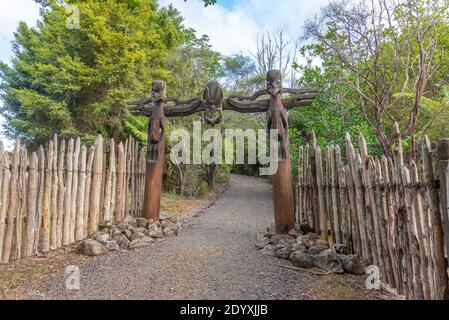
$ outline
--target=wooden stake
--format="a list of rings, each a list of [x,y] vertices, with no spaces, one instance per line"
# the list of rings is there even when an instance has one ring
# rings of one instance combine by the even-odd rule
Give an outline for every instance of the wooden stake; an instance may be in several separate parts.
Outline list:
[[[102,175],[103,159],[103,139],[101,135],[98,135],[95,144],[95,149],[93,167],[93,175],[92,180],[91,193],[90,197],[91,205],[89,216],[89,235],[93,235],[98,229],[98,222],[100,211],[100,192],[98,192],[101,188]]]

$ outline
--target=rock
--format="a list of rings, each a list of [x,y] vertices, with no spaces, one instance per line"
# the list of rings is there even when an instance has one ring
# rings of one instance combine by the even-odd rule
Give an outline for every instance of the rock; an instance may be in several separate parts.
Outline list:
[[[305,234],[312,233],[314,231],[313,228],[312,229],[308,223],[301,223],[299,227],[301,231]]]
[[[295,229],[291,229],[288,233],[288,235],[292,236],[292,237],[296,238],[300,235]]]
[[[262,254],[269,255],[269,256],[273,256],[277,255],[275,253],[275,246],[274,246],[270,244],[267,245],[261,250]]]
[[[120,248],[124,249],[128,249],[129,247],[130,241],[126,236],[122,236],[122,238],[118,243],[120,247]]]
[[[103,244],[106,243],[104,242],[110,239],[110,237],[109,233],[97,232],[94,236],[95,240]]]
[[[171,229],[177,234],[178,229],[177,225],[170,220],[163,220],[161,223],[162,228],[167,228]]]
[[[170,214],[164,211],[161,211],[159,217],[160,221],[167,220],[170,218]]]
[[[164,235],[160,227],[156,224],[150,224],[152,225],[148,225],[148,229],[146,232],[148,236],[155,238],[163,238],[164,236]]]
[[[289,261],[291,261],[294,266],[302,268],[311,268],[313,265],[313,261],[311,257],[306,253],[303,251],[292,251],[289,256]]]
[[[146,228],[144,227],[138,227],[134,229],[133,232],[144,233],[146,230]]]
[[[125,232],[127,224],[125,221],[120,221],[120,222],[116,224],[116,227],[120,229],[123,232]]]
[[[171,237],[176,235],[174,230],[172,228],[168,227],[164,228],[163,229],[163,235],[166,237]]]
[[[259,241],[264,239],[267,238],[263,233],[258,233],[256,236],[256,241]]]
[[[132,235],[132,232],[129,230],[125,230],[124,233],[128,239],[131,239]]]
[[[307,252],[307,250],[303,245],[299,243],[295,243],[291,248],[291,251],[298,251]]]
[[[130,238],[131,241],[145,237],[145,234],[142,232],[133,232],[131,237]]]
[[[109,251],[117,251],[119,248],[119,246],[115,240],[106,240],[104,246],[105,244],[106,249]]]
[[[315,244],[313,243],[318,239],[319,239],[318,235],[317,235],[313,233],[309,233],[305,235],[301,235],[297,237],[297,242],[301,244],[308,249]]]
[[[331,248],[323,251],[313,256],[312,255],[313,264],[315,267],[334,273],[344,273],[343,267],[341,262],[335,251]]]
[[[337,253],[337,254],[348,255],[349,253],[349,249],[347,245],[341,244],[333,244],[333,247]]]
[[[152,244],[154,240],[151,237],[145,236],[142,238],[136,239],[130,242],[129,245],[129,249],[134,249],[148,246]]]
[[[259,238],[256,242],[255,244],[256,248],[261,249],[262,249],[270,243],[270,239],[266,237],[262,236],[264,237]]]
[[[329,248],[329,245],[325,242],[321,240],[319,240],[315,242],[315,244],[308,249],[308,253],[312,255],[315,255]]]
[[[136,218],[137,226],[138,228],[142,227],[145,228],[147,226],[148,222],[149,221],[145,218],[143,218],[139,217],[141,218]]]
[[[123,231],[119,228],[115,226],[113,226],[110,230],[110,234],[113,236],[117,234],[122,234]]]
[[[127,225],[126,226],[126,230],[130,231],[134,231],[135,227],[130,224],[129,224]]]
[[[286,246],[282,244],[280,244],[275,247],[275,255],[280,258],[283,259],[288,259],[290,252],[289,248]]]
[[[364,275],[366,271],[366,265],[361,258],[356,255],[347,255],[339,254],[338,257],[340,260],[342,264],[343,270],[348,273],[358,275]]]
[[[275,246],[279,244],[282,241],[291,245],[293,245],[296,241],[296,239],[287,234],[274,234],[270,239],[270,244],[274,245]]]
[[[91,239],[83,240],[80,244],[80,250],[82,254],[90,256],[97,256],[105,254],[107,251],[105,247],[99,242],[95,240]]]

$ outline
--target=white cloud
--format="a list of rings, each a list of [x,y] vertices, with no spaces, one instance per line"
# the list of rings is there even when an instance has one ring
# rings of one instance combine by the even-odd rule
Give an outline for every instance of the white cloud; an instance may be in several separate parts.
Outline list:
[[[242,52],[246,54],[255,50],[257,34],[283,29],[288,39],[295,41],[300,35],[301,28],[306,18],[318,12],[319,8],[329,2],[329,0],[283,0],[279,1],[267,0],[241,0],[229,10],[220,4],[220,0],[216,5],[205,8],[201,0],[161,0],[160,4],[165,6],[171,3],[180,11],[185,20],[185,25],[194,28],[200,34],[207,34],[214,49],[224,54],[230,54]]]

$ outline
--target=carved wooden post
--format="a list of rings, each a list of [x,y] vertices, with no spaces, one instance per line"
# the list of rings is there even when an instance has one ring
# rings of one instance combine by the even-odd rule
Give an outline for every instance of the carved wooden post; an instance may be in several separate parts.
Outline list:
[[[270,102],[267,114],[268,130],[272,129],[277,130],[277,137],[280,144],[280,152],[281,157],[278,161],[278,167],[277,172],[273,175],[272,180],[274,208],[275,228],[277,233],[287,233],[293,228],[294,224],[293,196],[291,170],[291,162],[289,150],[288,129],[288,114],[282,103],[282,82],[280,70],[272,70],[267,73],[267,88],[270,98]],[[277,141],[270,141],[270,143],[277,143]]]
[[[446,250],[449,250],[449,138],[440,139],[438,143],[439,174],[441,191],[442,213],[443,232],[446,246]]]
[[[160,200],[162,184],[162,177],[164,161],[165,143],[165,125],[164,106],[166,99],[166,86],[164,81],[156,80],[152,82],[152,101],[153,107],[149,123],[147,147],[146,172],[145,179],[145,190],[143,208],[143,214],[145,218],[154,220],[155,221],[159,220],[160,208]]]

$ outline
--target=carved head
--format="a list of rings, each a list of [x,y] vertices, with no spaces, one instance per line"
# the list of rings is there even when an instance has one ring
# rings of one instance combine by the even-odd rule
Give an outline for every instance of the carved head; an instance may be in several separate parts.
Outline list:
[[[275,96],[282,91],[282,85],[281,72],[278,70],[271,70],[267,72],[266,80],[267,88],[267,89],[270,95]]]
[[[212,107],[213,109],[217,108],[221,108],[223,101],[224,97],[224,93],[222,88],[218,82],[213,80],[208,82],[204,91],[203,92],[203,99],[206,101],[207,105]]]
[[[217,81],[212,80],[208,82],[204,91],[203,92],[203,98],[206,103],[207,107],[204,112],[204,119],[206,123],[213,126],[221,122],[222,118],[222,106],[224,98],[224,93],[222,88]],[[211,116],[215,113],[215,117]]]
[[[161,101],[165,101],[166,97],[166,85],[165,81],[159,80],[153,80],[152,83],[152,101],[155,102]]]

